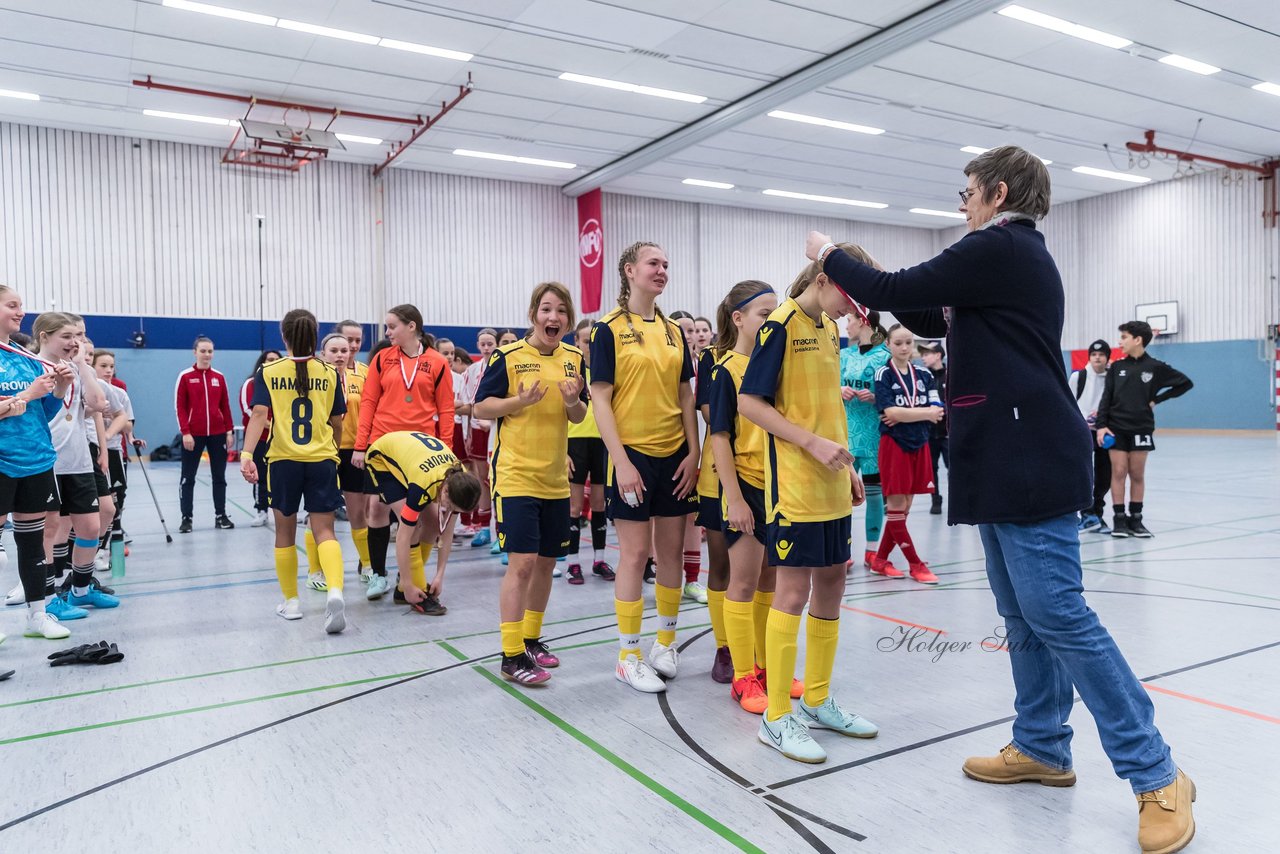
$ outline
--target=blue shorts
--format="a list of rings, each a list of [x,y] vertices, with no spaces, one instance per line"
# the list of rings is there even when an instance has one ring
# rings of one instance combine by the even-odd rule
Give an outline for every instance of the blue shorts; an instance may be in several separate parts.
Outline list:
[[[375,469],[367,464],[364,470],[364,478],[363,491],[368,494],[377,496],[383,504],[390,506],[397,501],[406,500],[408,496],[407,487],[403,484],[391,473]]]
[[[724,527],[723,518],[721,514],[721,501],[719,497],[710,497],[699,494],[697,514],[694,524],[707,530],[722,531]]]
[[[550,499],[522,496],[507,496],[495,495],[494,500],[494,514],[500,547],[509,554],[534,554],[546,558],[558,558],[568,554],[570,534],[570,498]]]
[[[752,512],[754,523],[753,535],[762,545],[766,545],[765,501],[764,490],[749,483],[738,477],[739,487],[748,506]],[[724,533],[727,544],[731,547],[735,543],[743,536],[742,532],[730,526],[726,520],[724,524]],[[722,505],[722,512],[727,515],[727,500]]]
[[[843,567],[849,561],[851,552],[851,514],[838,519],[819,522],[791,522],[780,516],[767,526],[767,558],[770,566],[785,566],[818,568],[834,566]]]
[[[633,507],[627,503],[618,492],[615,480],[615,470],[611,460],[608,475],[608,486],[606,492],[608,518],[612,520],[633,521],[648,521],[653,517],[678,517],[697,512],[697,495],[695,491],[685,498],[677,498],[673,492],[675,484],[673,478],[680,464],[688,455],[687,447],[683,445],[678,451],[667,457],[653,457],[629,448],[625,449],[629,460],[638,470],[644,486],[644,493],[638,506]]]
[[[291,460],[268,461],[266,486],[269,506],[285,516],[295,516],[301,504],[308,513],[331,513],[343,504],[338,482],[337,464],[331,460],[315,462],[303,462]]]

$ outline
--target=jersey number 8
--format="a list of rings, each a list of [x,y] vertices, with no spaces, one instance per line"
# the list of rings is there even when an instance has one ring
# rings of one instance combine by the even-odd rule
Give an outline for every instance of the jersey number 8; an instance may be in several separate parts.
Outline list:
[[[312,438],[313,428],[312,420],[313,408],[312,400],[306,397],[298,397],[293,400],[292,407],[292,438],[295,444],[300,446],[309,444]]]

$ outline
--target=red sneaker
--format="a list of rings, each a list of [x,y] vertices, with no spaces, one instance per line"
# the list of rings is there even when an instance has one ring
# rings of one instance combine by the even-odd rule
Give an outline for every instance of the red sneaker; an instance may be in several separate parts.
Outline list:
[[[865,569],[871,570],[873,560],[876,556],[876,552],[871,550],[864,551],[864,558],[863,565]]]
[[[789,695],[791,699],[799,699],[803,696],[805,688],[803,681],[793,677],[790,688]],[[756,666],[755,675],[760,683],[761,687],[767,691],[767,671]]]
[[[869,567],[870,572],[890,578],[904,578],[905,574],[894,566],[887,558],[882,559],[874,555],[871,558],[871,563]]]
[[[756,676],[752,674],[732,681],[731,698],[740,704],[742,709],[754,715],[764,714],[768,707],[768,698]]]
[[[919,583],[932,585],[937,584],[939,580],[924,562],[910,564],[909,570],[911,578]]]

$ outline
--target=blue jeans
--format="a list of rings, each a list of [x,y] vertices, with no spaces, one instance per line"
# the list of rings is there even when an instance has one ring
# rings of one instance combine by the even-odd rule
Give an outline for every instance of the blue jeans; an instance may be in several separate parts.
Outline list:
[[[986,557],[986,569],[999,614],[1004,618],[1016,695],[1013,745],[1026,755],[1060,771],[1072,767],[1070,745],[1072,730],[1067,722],[1073,706],[1073,685],[1095,720],[1102,744],[1118,776],[1129,781],[1135,794],[1161,788],[1175,780],[1176,768],[1169,749],[1154,724],[1154,705],[1102,623],[1084,599],[1076,513],[1030,524],[984,524],[979,526]]]

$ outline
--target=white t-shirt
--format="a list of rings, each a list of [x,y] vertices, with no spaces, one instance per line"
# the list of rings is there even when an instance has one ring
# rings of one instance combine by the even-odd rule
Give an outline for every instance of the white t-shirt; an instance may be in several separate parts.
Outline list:
[[[81,378],[77,372],[62,402],[62,408],[49,422],[52,443],[57,454],[54,470],[57,475],[91,473],[93,469],[85,425],[87,419],[92,426],[92,420],[87,418],[83,399]]]

